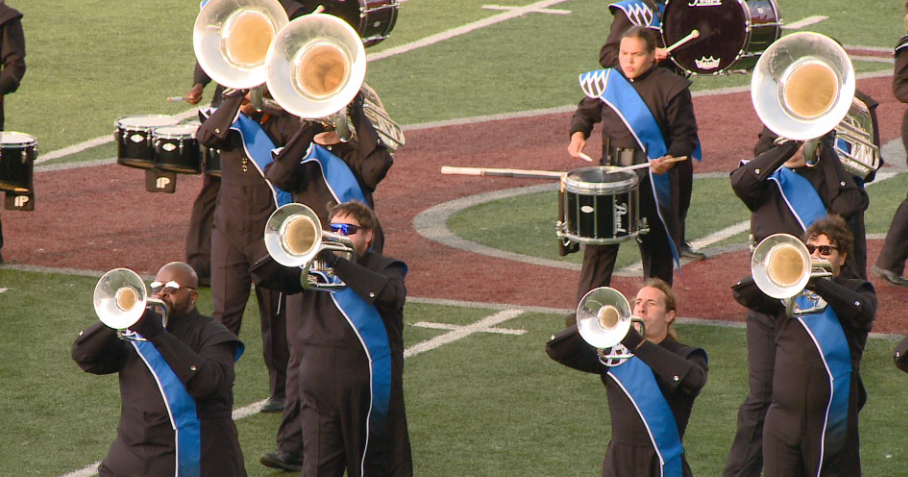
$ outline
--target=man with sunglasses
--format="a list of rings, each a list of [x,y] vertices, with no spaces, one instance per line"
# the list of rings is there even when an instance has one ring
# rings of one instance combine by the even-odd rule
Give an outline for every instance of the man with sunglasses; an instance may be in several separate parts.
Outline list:
[[[233,403],[234,363],[245,347],[224,325],[199,313],[196,308],[198,279],[192,268],[185,263],[173,262],[162,267],[151,284],[152,296],[164,302],[167,309],[166,321],[150,307],[130,329],[126,339],[119,339],[117,332],[99,322],[81,332],[72,349],[72,357],[84,371],[98,375],[118,373],[122,406],[116,439],[98,469],[100,476],[135,477],[174,475],[246,477],[244,462],[232,416]]]
[[[770,298],[757,288],[751,277],[734,286],[735,299],[749,309],[774,316],[776,320],[775,356],[771,403],[766,415],[762,438],[765,477],[830,475],[861,476],[858,428],[858,414],[867,397],[860,375],[860,363],[868,335],[875,317],[877,302],[873,286],[867,281],[843,275],[844,265],[852,250],[854,238],[844,219],[834,215],[814,222],[806,231],[803,239],[813,259],[825,259],[831,266],[832,278],[812,277],[805,288],[826,302],[825,309],[798,316],[789,316],[780,300]],[[809,298],[798,296],[794,302],[804,309],[811,304]]]
[[[402,261],[376,253],[372,247],[378,222],[372,210],[362,202],[350,201],[329,208],[328,227],[336,233],[347,236],[354,245],[356,259],[351,261],[324,249],[319,256],[345,285],[342,289],[332,291],[309,289],[300,293],[299,314],[287,316],[295,332],[290,336],[291,346],[299,366],[297,383],[288,382],[288,390],[295,385],[299,387],[302,449],[302,476],[350,476],[375,475],[405,477],[413,476],[410,448],[403,397],[403,359],[402,314],[406,297],[405,276],[408,268]],[[299,286],[299,267],[290,269],[297,275],[289,280],[288,287]]]
[[[844,169],[832,145],[833,135],[829,134],[819,142],[815,157],[811,157],[812,168],[807,165],[804,143],[781,138],[765,127],[754,149],[755,159],[743,162],[730,176],[733,190],[751,212],[751,229],[752,243],[757,244],[770,235],[782,233],[800,237],[808,226],[830,214],[836,214],[849,221],[868,208],[869,202],[866,192],[854,181],[854,177]],[[751,308],[747,310],[746,332],[747,336],[749,391],[738,412],[737,432],[730,450],[723,477],[760,477],[763,464],[763,424],[773,396],[775,354],[776,317]],[[842,273],[845,277],[858,278],[863,276],[855,264],[853,252],[847,256]]]

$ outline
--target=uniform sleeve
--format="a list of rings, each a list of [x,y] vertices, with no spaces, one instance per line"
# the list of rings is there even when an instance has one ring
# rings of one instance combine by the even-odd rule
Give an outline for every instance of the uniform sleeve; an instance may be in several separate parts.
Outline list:
[[[266,178],[280,189],[290,192],[299,192],[305,189],[305,185],[309,179],[305,174],[306,169],[301,163],[308,153],[315,135],[323,131],[322,127],[316,123],[306,122],[286,144],[284,148],[275,156],[272,163],[266,170]]]
[[[166,331],[157,335],[150,340],[186,388],[188,393],[196,399],[202,399],[218,393],[230,388],[234,381],[234,361],[237,342],[231,335],[225,342],[224,336],[213,336],[208,338],[197,352],[186,344]]]
[[[618,54],[622,35],[634,25],[630,21],[624,11],[619,8],[609,8],[613,11],[614,16],[607,39],[600,51],[600,64],[606,68],[617,68],[619,64]]]
[[[237,114],[242,103],[244,95],[238,91],[224,100],[216,110],[201,124],[196,133],[196,137],[201,145],[211,148],[219,149],[223,147],[229,134],[231,125],[237,117]]]
[[[546,345],[546,352],[551,359],[568,367],[584,372],[596,374],[601,374],[603,366],[599,360],[598,352],[583,340],[578,331],[577,326],[573,325],[554,336]]]
[[[774,316],[785,310],[780,300],[770,297],[761,291],[755,283],[752,276],[742,280],[732,287],[734,299],[740,304],[746,308],[767,315]]]
[[[666,115],[670,129],[670,145],[666,154],[676,157],[688,156],[689,160],[698,143],[697,126],[690,89],[685,88],[672,98],[666,106]]]
[[[202,68],[200,64],[197,61],[194,68],[193,77],[193,86],[196,84],[203,84],[201,85],[206,86],[211,82],[211,78],[207,74]]]
[[[870,330],[875,317],[877,306],[877,300],[874,289],[871,283],[852,279],[851,283],[862,282],[853,289],[828,279],[814,279],[809,283],[808,288],[813,290],[827,302],[828,306],[832,307],[840,321],[845,321],[855,328]]]
[[[755,210],[770,197],[766,192],[768,188],[773,186],[767,179],[789,159],[793,156],[800,146],[798,142],[790,141],[765,152],[749,162],[744,163],[730,175],[732,187],[735,193],[751,211]]]
[[[595,124],[601,121],[602,117],[602,108],[604,103],[598,98],[585,97],[578,103],[578,107],[573,117],[569,136],[573,136],[575,132],[583,132],[585,138],[589,138],[593,130]]]
[[[898,100],[904,103],[908,103],[908,47],[896,49],[893,82],[893,93]],[[908,41],[908,37],[903,37],[898,45],[901,45]]]
[[[380,272],[374,271],[358,263],[339,258],[334,266],[335,274],[351,289],[364,300],[380,309],[395,310],[403,307],[406,300],[406,289],[405,284],[406,266],[403,262],[395,260],[385,265]]]
[[[81,369],[89,373],[100,375],[118,372],[121,366],[125,353],[126,342],[118,338],[117,332],[102,323],[98,322],[80,333],[73,345],[71,353],[73,359]]]
[[[707,360],[705,352],[701,349],[695,349],[686,357],[674,353],[651,341],[645,341],[639,348],[634,351],[634,355],[638,357],[652,369],[654,373],[662,378],[663,385],[667,385],[671,392],[681,392],[694,396],[698,395],[707,382]]]
[[[3,68],[0,72],[0,95],[5,95],[16,91],[25,73],[25,43],[23,31],[20,18],[15,18],[5,23],[2,28],[2,48],[0,48],[0,57],[2,57]]]
[[[379,182],[384,179],[393,164],[393,158],[385,146],[381,144],[378,135],[373,125],[366,116],[361,101],[356,101],[352,107],[350,112],[357,135],[357,147],[359,154],[354,154],[349,165],[354,170],[359,171],[358,175],[361,179],[364,186],[374,192]]]
[[[824,167],[825,191],[819,191],[830,212],[842,216],[846,221],[859,212],[867,209],[869,205],[869,199],[865,190],[857,185],[852,174],[845,169],[833,148],[824,144],[821,148],[820,167]]]

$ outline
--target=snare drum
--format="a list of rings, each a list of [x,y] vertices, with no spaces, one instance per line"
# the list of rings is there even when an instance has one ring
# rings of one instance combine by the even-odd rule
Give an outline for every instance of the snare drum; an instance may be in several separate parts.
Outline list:
[[[17,132],[0,132],[0,190],[19,193],[31,192],[33,188],[33,165],[37,155],[37,139],[30,135]]]
[[[326,11],[343,19],[357,31],[362,39],[365,47],[374,45],[389,37],[391,32],[395,25],[397,17],[399,5],[396,0],[361,0],[343,1],[333,0],[326,4]]]
[[[164,171],[185,174],[200,174],[202,170],[200,149],[195,134],[198,126],[192,125],[179,125],[175,126],[157,127],[152,132],[154,152],[154,168]]]
[[[685,37],[695,28],[701,33],[699,38],[679,47],[671,53],[672,61],[689,74],[710,74],[715,75],[738,72],[742,73],[753,68],[760,56],[767,47],[780,37],[781,25],[778,8],[775,0],[667,0],[662,21],[662,36],[666,45],[671,45]]]
[[[156,127],[174,126],[180,122],[171,116],[157,115],[137,115],[118,118],[115,124],[116,129],[114,136],[118,143],[118,163],[126,166],[147,169],[153,168],[155,162],[152,138],[152,132]]]
[[[564,217],[558,235],[574,242],[597,245],[616,244],[636,237],[641,231],[639,216],[639,177],[632,172],[610,172],[608,167],[599,166],[577,169],[569,172],[562,180]]]

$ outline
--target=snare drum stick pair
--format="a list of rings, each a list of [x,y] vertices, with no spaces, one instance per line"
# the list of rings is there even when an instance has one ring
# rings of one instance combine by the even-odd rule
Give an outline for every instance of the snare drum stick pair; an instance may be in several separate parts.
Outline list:
[[[510,169],[504,168],[486,168],[441,166],[441,173],[447,175],[497,176],[501,177],[524,178],[540,178],[559,179],[568,173],[566,172],[539,170]],[[609,168],[609,172],[616,172],[627,171],[650,167],[650,162],[630,166]],[[678,162],[687,159],[687,156],[665,159],[664,162]]]

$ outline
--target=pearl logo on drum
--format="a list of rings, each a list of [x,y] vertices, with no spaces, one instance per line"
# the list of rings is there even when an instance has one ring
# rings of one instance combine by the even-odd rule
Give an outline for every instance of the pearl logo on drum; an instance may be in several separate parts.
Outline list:
[[[134,134],[130,136],[130,140],[134,142],[135,143],[140,143],[144,141],[146,137],[140,134]]]
[[[170,143],[166,143],[162,145],[162,149],[168,152],[171,152],[175,150],[176,148],[176,146],[174,144]]]
[[[582,206],[580,209],[580,211],[586,214],[594,213],[595,211],[595,209],[593,207],[589,206]]]
[[[627,204],[625,203],[615,204],[615,228],[616,232],[628,232],[624,224],[624,219],[627,214]]]

